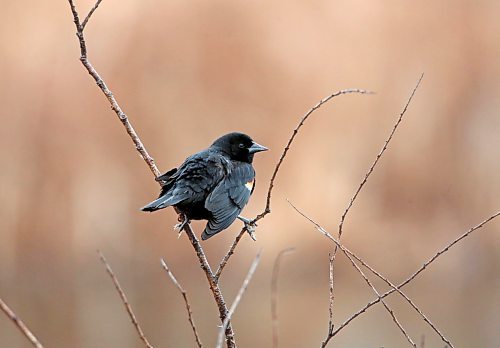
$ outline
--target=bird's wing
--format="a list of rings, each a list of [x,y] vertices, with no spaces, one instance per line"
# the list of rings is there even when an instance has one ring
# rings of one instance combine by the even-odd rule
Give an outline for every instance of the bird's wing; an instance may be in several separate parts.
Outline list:
[[[233,167],[231,171],[215,188],[206,199],[204,207],[212,213],[213,218],[209,220],[202,235],[202,239],[204,240],[225,229],[235,220],[243,208],[247,204],[253,190],[255,174],[253,167],[249,164],[245,163],[241,163]]]
[[[187,204],[204,200],[209,193],[223,177],[223,171],[220,166],[217,166],[217,158],[207,151],[203,151],[190,157],[176,170],[172,170],[159,177],[156,179],[162,182],[162,189],[159,198],[142,208],[143,211],[153,211],[181,203]]]

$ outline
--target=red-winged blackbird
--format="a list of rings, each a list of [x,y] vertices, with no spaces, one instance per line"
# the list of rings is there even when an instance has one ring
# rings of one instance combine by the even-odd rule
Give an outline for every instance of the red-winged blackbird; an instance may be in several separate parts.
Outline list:
[[[238,215],[247,203],[255,187],[255,171],[252,165],[254,154],[261,151],[266,151],[267,148],[256,143],[246,134],[234,132],[225,135],[216,140],[210,147],[187,158],[182,165],[167,172],[156,179],[162,186],[159,198],[143,207],[142,210],[151,212],[173,205],[180,213],[184,214],[185,220],[181,226],[193,219],[198,220],[204,219],[209,220],[201,237],[205,240],[230,226],[236,218],[240,218],[246,225],[250,221]]]

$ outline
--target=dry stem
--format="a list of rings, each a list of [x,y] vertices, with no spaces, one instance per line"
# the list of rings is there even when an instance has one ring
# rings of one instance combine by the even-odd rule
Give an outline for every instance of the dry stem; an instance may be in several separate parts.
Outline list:
[[[266,201],[266,205],[263,211],[252,220],[252,223],[255,223],[263,218],[271,212],[271,200],[274,183],[280,168],[294,140],[300,129],[311,115],[324,104],[336,97],[341,95],[354,93],[361,94],[372,94],[373,92],[361,89],[344,89],[336,92],[322,99],[315,105],[303,116],[291,135],[275,167],[269,183]],[[247,231],[246,227],[243,227],[228,251],[221,261],[215,275],[217,280],[219,279],[222,272],[228,261],[233,254],[235,249],[246,231]]]
[[[188,316],[188,320],[191,326],[198,348],[202,348],[202,343],[196,328],[192,314],[191,306],[188,298],[187,293],[177,280],[163,259],[161,259],[161,264],[164,269],[169,277],[180,292],[184,300]]]
[[[129,121],[127,116],[122,110],[114,96],[98,73],[88,60],[86,43],[84,37],[84,28],[102,0],[98,0],[85,18],[84,23],[80,22],[79,16],[74,4],[73,0],[68,0],[70,5],[77,33],[76,32],[80,45],[80,60],[88,72],[94,79],[98,86],[108,99],[112,109],[116,114],[125,128],[129,136],[132,140],[136,149],[144,160],[155,177],[159,176],[160,172],[156,166],[153,158],[150,156],[136,132]],[[190,225],[186,224],[184,229],[190,240],[198,256],[201,266],[205,273],[207,278],[216,303],[218,307],[221,320],[223,323],[228,311],[214,275],[211,270],[206,258],[204,251],[193,232]],[[229,348],[235,347],[234,336],[231,324],[228,323],[226,331],[226,339]]]
[[[217,341],[216,348],[222,348],[223,340],[224,333],[229,322],[238,305],[241,300],[243,295],[247,288],[253,275],[254,274],[260,260],[260,256],[261,252],[259,251],[251,265],[246,277],[233,302],[226,317],[223,322],[222,326],[220,328]]]
[[[273,333],[272,336],[273,348],[278,348],[279,336],[278,332],[279,326],[278,315],[278,311],[277,307],[278,303],[278,284],[279,274],[282,257],[296,250],[293,248],[287,248],[282,250],[281,250],[276,258],[273,266],[271,282],[271,306],[272,328]]]
[[[6,303],[0,298],[0,308],[6,315],[16,326],[21,332],[31,343],[34,347],[39,348],[43,348],[43,346],[36,337],[29,329],[24,323],[15,313],[12,309],[10,309]]]
[[[99,250],[98,253],[102,262],[105,266],[106,270],[108,274],[111,278],[120,297],[131,320],[140,338],[144,343],[147,348],[154,348],[149,342],[145,336],[143,331],[136,318],[125,294],[121,287],[117,278],[114,273],[103,254]]]

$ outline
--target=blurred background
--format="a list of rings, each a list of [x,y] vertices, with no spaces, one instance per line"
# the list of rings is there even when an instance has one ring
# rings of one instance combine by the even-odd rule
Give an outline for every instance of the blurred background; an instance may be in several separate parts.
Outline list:
[[[328,331],[328,254],[334,246],[286,204],[286,197],[331,232],[336,232],[340,216],[393,126],[421,72],[426,74],[397,134],[347,218],[342,241],[395,283],[401,282],[444,245],[500,208],[500,33],[498,1],[212,1],[104,1],[85,30],[90,60],[106,81],[162,171],[170,169],[226,132],[242,130],[272,150],[256,156],[257,188],[243,215],[250,217],[263,210],[270,175],[293,128],[305,112],[326,95],[343,88],[367,88],[378,94],[340,96],[313,114],[302,129],[277,178],[270,215],[259,223],[256,243],[245,235],[220,282],[227,302],[231,303],[257,251],[263,249],[262,261],[234,317],[233,324],[240,347],[269,347],[271,343],[270,287],[273,262],[281,249],[294,246],[297,251],[283,259],[279,284],[280,343],[282,347],[317,347]],[[181,296],[159,266],[163,256],[190,296],[196,323],[205,346],[214,346],[218,329],[218,313],[190,243],[171,230],[177,219],[172,209],[146,215],[138,209],[158,195],[158,187],[102,94],[79,62],[79,50],[68,2],[64,1],[3,1],[0,19],[0,116],[0,295],[48,347],[142,347],[96,251],[101,249],[115,271],[148,338],[157,347],[194,347]],[[449,251],[406,288],[406,292],[457,347],[498,347],[500,316],[500,222],[495,220]],[[330,347],[399,347],[408,345],[382,306],[376,305],[336,336]],[[375,297],[349,263],[339,254],[336,265],[334,321],[338,324]],[[425,336],[426,347],[443,347],[443,343],[405,302],[395,295],[387,300],[417,343]],[[217,265],[241,227],[239,222],[203,244],[211,264]],[[0,347],[29,347],[29,343],[2,313],[0,317]],[[93,1],[75,1],[83,18]],[[193,224],[198,235],[204,225],[199,222]],[[375,281],[381,291],[388,289]]]

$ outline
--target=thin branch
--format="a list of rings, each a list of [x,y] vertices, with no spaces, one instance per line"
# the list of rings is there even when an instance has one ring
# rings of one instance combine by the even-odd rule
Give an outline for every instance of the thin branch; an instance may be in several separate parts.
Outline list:
[[[140,338],[144,343],[147,348],[154,348],[149,342],[145,336],[143,331],[136,318],[125,294],[121,287],[117,278],[114,273],[103,254],[99,250],[98,252],[100,259],[105,266],[106,270],[108,274],[112,280],[119,295],[132,322]]]
[[[246,277],[244,280],[242,285],[236,296],[222,325],[220,328],[216,345],[215,348],[222,348],[223,343],[223,339],[224,333],[228,324],[238,305],[241,300],[243,295],[246,290],[257,267],[260,260],[261,251],[259,251],[251,265]]]
[[[409,283],[414,279],[432,263],[439,257],[448,251],[452,247],[459,242],[470,235],[473,232],[480,229],[485,225],[500,215],[500,211],[498,211],[477,225],[471,228],[466,232],[454,240],[439,251],[432,257],[421,266],[420,268],[404,281],[395,288],[400,289]],[[363,313],[382,299],[386,297],[396,291],[395,289],[391,289],[385,293],[379,298],[375,299],[368,303],[362,308],[356,312],[337,328],[333,334],[334,336]]]
[[[6,315],[16,326],[21,332],[31,343],[34,347],[39,348],[43,348],[43,346],[36,337],[24,323],[15,313],[12,309],[10,309],[6,303],[0,298],[0,308]]]
[[[97,1],[94,5],[92,9],[91,9],[86,17],[82,23],[81,28],[82,26],[82,31],[84,30],[86,25],[90,19],[94,12],[98,7],[102,1],[103,0],[97,0]]]
[[[439,330],[416,305],[410,298],[384,276],[374,269],[358,256],[344,246],[321,226],[316,222],[302,212],[297,209],[293,204],[289,202],[292,207],[301,215],[314,225],[316,229],[329,239],[334,242],[336,246],[340,248],[345,255],[353,262],[352,257],[358,261],[375,275],[400,294],[417,312],[422,318],[438,335],[442,340],[453,348],[454,347],[450,340],[445,337]],[[377,295],[380,299],[380,296],[377,292]]]
[[[417,346],[408,334],[397,318],[394,312],[382,298],[381,300],[382,304],[386,309],[393,321],[408,341],[413,347],[417,348]],[[349,260],[353,266],[357,271],[363,278],[367,284],[377,296],[379,299],[381,295],[358,265],[356,263],[353,258],[349,254],[344,252],[344,254]],[[344,251],[344,249],[341,250]]]
[[[499,215],[500,215],[500,211],[494,214],[479,224],[472,228],[450,243],[444,248],[434,255],[431,259],[424,263],[420,269],[398,286],[395,285],[365,262],[358,256],[345,247],[322,227],[317,223],[302,212],[291,203],[289,202],[292,207],[301,215],[313,224],[316,228],[319,231],[329,239],[333,241],[345,254],[351,256],[360,262],[363,266],[367,268],[374,274],[388,284],[392,289],[382,295],[357,312],[345,322],[332,334],[333,336],[337,333],[351,321],[356,317],[365,312],[370,307],[392,293],[396,291],[416,310],[423,319],[440,337],[448,346],[453,347],[453,345],[424,314],[414,303],[411,299],[400,290],[404,286],[410,282],[431,263],[457,243],[469,235],[475,230],[479,229]]]
[[[334,291],[334,263],[335,259],[333,254],[330,253],[329,256],[329,313],[328,332],[326,337],[324,341],[322,341],[321,347],[324,348],[328,344],[329,338],[334,330],[333,313]]]
[[[343,230],[343,226],[346,218],[356,199],[381,158],[387,149],[389,144],[398,128],[416,92],[417,91],[424,76],[424,74],[422,73],[410,95],[404,107],[392,129],[382,148],[376,157],[354,194],[350,200],[343,214],[342,214],[338,228],[338,237],[340,242],[342,236]],[[336,244],[333,253],[333,261],[334,263],[338,248]]]
[[[80,21],[78,13],[74,5],[73,0],[68,0],[77,32],[76,32],[80,45],[80,60],[88,72],[96,82],[98,86],[107,98],[113,111],[115,112],[134,144],[136,149],[144,160],[155,177],[159,176],[160,172],[156,166],[153,158],[150,156],[136,132],[129,121],[127,116],[122,110],[115,98],[113,94],[109,89],[106,84],[88,60],[87,55],[87,48],[84,36],[84,27],[88,22],[92,15],[99,5],[100,1],[98,0],[84,21],[83,26]],[[190,225],[186,224],[184,228],[198,256],[201,266],[205,273],[211,290],[218,307],[221,321],[224,321],[228,311],[214,275],[211,270],[203,250],[199,242],[193,232]],[[235,347],[234,336],[231,324],[228,323],[226,331],[226,337],[228,348]]]
[[[386,150],[395,133],[405,114],[409,105],[411,102],[425,74],[422,73],[404,107],[400,114],[398,119],[394,125],[392,130],[389,136],[386,140],[381,150],[376,157],[374,161],[351,199],[341,218],[338,230],[338,235],[340,239],[343,231],[342,229],[347,215],[358,195],[369,178],[378,162]]]
[[[369,279],[356,263],[351,255],[353,253],[347,252],[346,248],[343,246],[336,240],[318,224],[298,209],[292,203],[288,201],[291,206],[302,216],[314,224],[317,229],[330,239],[334,241],[336,244],[343,251],[345,255],[350,261],[353,266],[357,271],[363,278],[367,284],[380,299],[381,295]],[[383,299],[381,299],[382,303],[391,317],[393,321],[411,345],[416,348],[417,346],[408,334],[397,318],[394,312]],[[328,343],[332,337],[333,328],[329,332],[326,339],[322,342],[321,347],[324,348]],[[333,278],[331,278],[330,291],[331,300],[330,305],[333,301]],[[334,259],[332,254],[330,257],[330,270],[332,277]],[[330,323],[332,326],[332,320],[330,317]],[[364,266],[365,264],[363,261],[362,263]]]
[[[273,266],[271,282],[271,310],[273,338],[273,347],[276,348],[278,347],[279,336],[278,333],[279,326],[277,305],[278,301],[278,284],[279,274],[281,262],[282,257],[290,253],[295,251],[294,247],[281,250],[276,258]]]
[[[97,85],[105,95],[109,102],[113,111],[115,112],[134,144],[136,149],[148,166],[155,177],[159,176],[160,172],[156,166],[154,160],[147,151],[132,125],[129,121],[127,115],[122,110],[110,89],[91,64],[87,57],[87,48],[84,36],[84,27],[101,1],[98,0],[83,23],[80,22],[79,16],[74,4],[73,0],[68,0],[70,5],[77,33],[76,32],[80,45],[80,61],[95,81]]]
[[[163,259],[161,259],[161,264],[165,271],[179,291],[180,291],[185,303],[186,309],[188,316],[188,320],[191,326],[198,348],[202,348],[202,343],[196,328],[192,314],[191,306],[187,297],[187,293],[180,284],[175,277]]]
[[[303,116],[291,135],[275,167],[272,175],[270,181],[267,193],[266,204],[264,210],[253,219],[251,223],[256,223],[271,212],[271,199],[275,181],[282,164],[289,151],[294,140],[300,129],[311,115],[324,104],[336,97],[341,95],[354,93],[361,94],[374,94],[370,91],[361,89],[344,89],[336,92],[322,99],[315,105]],[[245,226],[237,236],[226,255],[223,258],[220,263],[215,275],[217,280],[219,279],[221,274],[229,259],[234,254],[234,250],[247,230]]]
[[[227,347],[232,348],[236,347],[232,326],[228,317],[229,311],[219,287],[218,283],[212,271],[202,247],[199,241],[193,231],[190,224],[188,223],[184,225],[184,230],[197,254],[201,267],[207,278],[211,292],[218,307],[220,320],[224,323]]]

